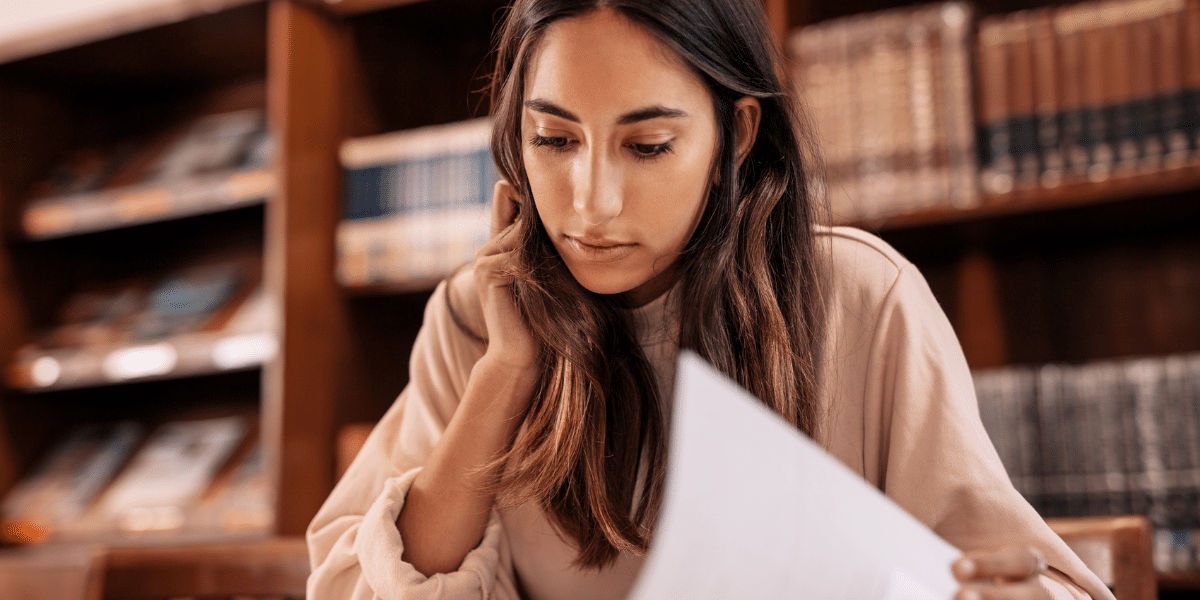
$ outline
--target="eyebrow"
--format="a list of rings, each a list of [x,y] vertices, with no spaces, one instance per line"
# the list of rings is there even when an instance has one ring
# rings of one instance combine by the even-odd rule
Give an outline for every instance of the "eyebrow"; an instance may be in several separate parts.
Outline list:
[[[669,108],[659,105],[639,109],[622,115],[618,120],[618,124],[630,124],[657,118],[680,118],[688,116],[685,111]],[[531,110],[559,117],[577,123],[581,122],[579,118],[572,113],[548,101],[537,99],[525,101],[524,106]]]

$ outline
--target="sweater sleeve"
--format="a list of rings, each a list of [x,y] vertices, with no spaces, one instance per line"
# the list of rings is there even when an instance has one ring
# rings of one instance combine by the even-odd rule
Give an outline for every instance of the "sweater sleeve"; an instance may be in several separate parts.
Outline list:
[[[517,599],[503,528],[493,513],[480,545],[469,553],[457,571],[427,578],[402,559],[404,544],[396,524],[408,490],[457,407],[471,369],[484,350],[482,343],[473,340],[454,322],[447,307],[448,284],[444,281],[433,293],[426,307],[423,324],[414,344],[410,362],[410,382],[371,433],[362,448],[308,527],[307,538],[312,569],[307,588],[307,597],[333,600],[402,599],[442,600]]]
[[[895,280],[883,300],[869,346],[870,372],[877,373],[871,394],[880,399],[877,406],[883,438],[878,441],[880,488],[892,499],[960,550],[995,549],[1011,545],[1033,546],[1042,551],[1052,569],[1040,579],[1053,598],[1065,600],[1091,597],[1097,600],[1112,600],[1111,593],[1050,528],[1013,486],[980,419],[972,377],[954,331],[923,278],[911,264],[902,264]]]

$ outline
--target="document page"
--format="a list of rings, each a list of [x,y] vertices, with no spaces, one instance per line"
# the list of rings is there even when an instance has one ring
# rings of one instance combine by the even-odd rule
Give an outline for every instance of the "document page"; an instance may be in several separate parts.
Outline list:
[[[961,553],[693,353],[684,351],[680,356],[672,421],[664,508],[655,531],[648,558],[629,598],[637,600],[766,599],[949,600],[958,588],[949,566]]]

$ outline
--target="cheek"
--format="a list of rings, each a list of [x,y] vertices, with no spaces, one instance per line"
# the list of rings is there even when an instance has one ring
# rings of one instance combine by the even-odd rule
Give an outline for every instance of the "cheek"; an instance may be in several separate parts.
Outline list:
[[[647,220],[656,223],[655,228],[662,234],[661,243],[670,246],[669,250],[678,251],[687,242],[694,230],[707,199],[709,177],[707,160],[698,160],[666,173],[659,173],[647,179],[642,188],[648,192],[646,205],[651,214],[647,214]]]
[[[564,209],[562,198],[564,197],[562,179],[556,175],[548,164],[534,153],[527,153],[523,156],[529,185],[533,196],[534,206],[545,227],[552,232],[556,230],[561,222]]]

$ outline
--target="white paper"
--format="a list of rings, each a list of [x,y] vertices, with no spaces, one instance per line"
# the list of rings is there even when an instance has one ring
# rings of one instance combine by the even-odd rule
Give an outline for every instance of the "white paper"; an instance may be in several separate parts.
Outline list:
[[[949,565],[962,554],[697,356],[686,351],[680,354],[664,508],[656,528],[648,558],[630,597],[637,600],[704,599],[828,599],[949,600],[958,588]]]

